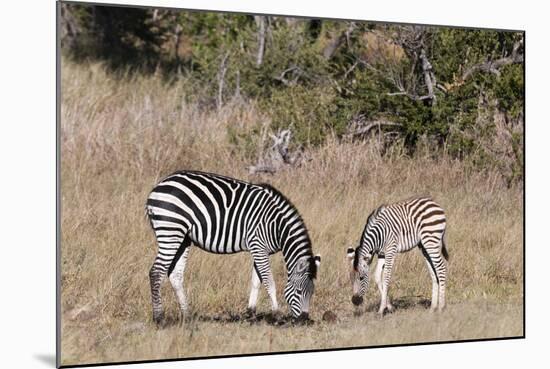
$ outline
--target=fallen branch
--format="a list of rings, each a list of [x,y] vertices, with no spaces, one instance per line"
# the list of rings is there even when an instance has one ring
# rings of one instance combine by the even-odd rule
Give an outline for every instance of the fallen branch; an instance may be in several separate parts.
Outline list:
[[[289,152],[289,146],[291,138],[291,131],[287,129],[278,132],[276,135],[270,134],[270,136],[273,141],[272,145],[264,154],[260,154],[257,164],[248,168],[250,174],[263,173],[273,174],[285,166],[294,166],[299,164],[302,158],[300,150],[292,154]]]
[[[278,76],[273,77],[275,80],[279,81],[285,85],[285,86],[289,86],[294,85],[302,73],[302,70],[297,66],[293,66],[291,67],[286,69],[282,71],[280,75]],[[286,78],[285,77],[288,73],[296,71],[297,72],[295,77],[291,80],[290,80]]]
[[[400,123],[384,120],[375,120],[375,121],[355,123],[353,128],[348,130],[348,132],[346,136],[350,137],[354,137],[361,136],[368,134],[372,129],[381,127],[386,126],[402,127],[402,124]]]

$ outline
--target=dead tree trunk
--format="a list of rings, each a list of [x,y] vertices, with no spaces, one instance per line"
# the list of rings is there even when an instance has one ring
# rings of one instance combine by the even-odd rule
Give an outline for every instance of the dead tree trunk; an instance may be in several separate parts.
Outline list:
[[[425,83],[429,94],[419,99],[430,99],[431,105],[435,105],[436,99],[434,92],[434,86],[436,85],[436,81],[435,76],[433,72],[432,66],[427,57],[424,49],[422,49],[420,54],[420,58],[422,63],[422,68],[424,76]]]
[[[332,40],[328,44],[323,50],[323,55],[326,60],[330,60],[335,53],[338,48],[346,41],[349,43],[349,39],[351,34],[356,27],[355,22],[349,22],[348,27]]]
[[[181,41],[181,37],[183,29],[181,25],[177,24],[174,31],[175,44],[174,49],[174,57],[178,66],[182,63],[181,62],[179,55],[179,46]]]
[[[266,22],[266,17],[262,16],[255,16],[255,20],[257,25],[258,25],[258,49],[256,61],[256,66],[261,66],[263,62],[264,53],[265,49],[265,44]]]
[[[217,109],[219,110],[222,108],[223,104],[223,92],[225,81],[225,75],[227,71],[227,60],[229,56],[229,52],[226,52],[221,61],[217,77],[218,81],[218,93],[216,101]]]

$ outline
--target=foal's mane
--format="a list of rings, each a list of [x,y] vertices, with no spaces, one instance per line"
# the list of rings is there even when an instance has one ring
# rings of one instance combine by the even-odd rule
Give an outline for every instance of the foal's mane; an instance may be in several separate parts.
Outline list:
[[[361,238],[363,237],[363,235],[373,223],[376,219],[380,212],[384,209],[385,205],[381,205],[373,210],[369,215],[366,222]],[[355,250],[354,260],[353,266],[354,264],[354,269],[357,270],[359,259],[359,251],[361,246],[361,242],[360,240],[360,244]]]

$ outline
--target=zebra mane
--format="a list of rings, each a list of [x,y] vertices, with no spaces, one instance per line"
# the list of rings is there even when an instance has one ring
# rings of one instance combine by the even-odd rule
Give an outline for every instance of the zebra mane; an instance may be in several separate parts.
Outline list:
[[[367,220],[364,228],[363,233],[364,234],[374,222],[381,211],[385,206],[386,205],[382,205],[372,211],[367,218]]]
[[[266,189],[276,196],[281,198],[291,206],[291,208],[295,211],[299,218],[302,222],[303,224],[303,220],[297,209],[293,203],[281,192],[270,184],[266,183],[259,183],[257,185]]]
[[[315,260],[313,256],[313,252],[311,248],[311,239],[308,230],[302,217],[295,205],[282,193],[277,189],[270,184],[266,183],[259,183],[257,185],[269,191],[275,196],[280,198],[284,201],[289,204],[290,207],[293,211],[304,228],[308,241],[309,239],[310,246],[307,253],[302,256],[310,256],[310,272],[314,277],[316,274],[316,269]]]
[[[288,203],[304,226],[305,230],[309,239],[309,234],[307,233],[307,229],[305,226],[305,224],[301,215],[296,207],[292,202],[292,201],[276,188],[271,185],[272,184],[264,183],[260,183],[257,185],[266,189],[276,196],[279,197],[287,203]]]
[[[374,222],[379,214],[384,209],[386,205],[382,205],[372,211],[367,218],[367,219],[362,235],[365,233]],[[361,246],[361,242],[360,240],[360,245],[355,250],[355,254],[353,262],[354,268],[356,271],[358,266],[359,260],[359,254]]]
[[[317,275],[317,266],[315,260],[315,256],[314,258],[313,256],[309,258],[309,272],[311,276],[312,279],[316,279]]]

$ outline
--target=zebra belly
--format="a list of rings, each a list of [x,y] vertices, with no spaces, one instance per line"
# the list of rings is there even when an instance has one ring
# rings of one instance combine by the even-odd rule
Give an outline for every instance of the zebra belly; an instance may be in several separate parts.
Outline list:
[[[194,245],[208,252],[218,254],[231,254],[249,250],[243,240],[237,241],[235,245],[233,245],[233,242],[229,240],[224,240],[222,239],[214,244],[213,242],[205,243],[204,240],[199,240],[197,236],[193,231],[190,236],[192,241]]]
[[[420,242],[420,238],[418,235],[414,234],[403,234],[398,237],[397,248],[397,252],[401,253],[409,251],[417,246]]]

